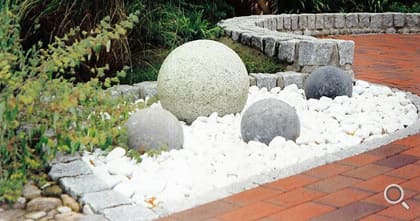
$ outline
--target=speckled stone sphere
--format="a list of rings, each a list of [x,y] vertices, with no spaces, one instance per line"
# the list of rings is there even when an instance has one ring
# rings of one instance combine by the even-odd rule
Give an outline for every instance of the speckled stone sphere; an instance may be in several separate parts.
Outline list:
[[[207,40],[197,40],[182,45],[172,51],[164,61],[160,69],[158,77],[158,95],[163,107],[171,112],[180,120],[190,123],[200,116],[207,116],[216,111],[219,116],[240,112],[243,108],[247,100],[249,85],[248,74],[245,66],[241,59],[234,51],[223,44],[215,41]]]
[[[138,111],[131,115],[126,124],[128,136],[128,146],[139,151],[143,151],[161,149],[178,149],[182,148],[184,140],[183,128],[175,116],[168,111],[161,108],[146,108]]]
[[[288,140],[296,140],[300,133],[300,122],[295,109],[288,104],[278,99],[272,98],[268,98],[256,102],[249,107],[242,116],[241,125],[241,132],[242,138],[245,142],[254,141],[258,141],[267,145],[277,136],[281,136]]]
[[[345,95],[351,97],[353,87],[352,83],[352,79],[350,75],[345,73],[342,69],[332,66],[324,66],[318,68],[311,72],[305,83],[304,89],[307,99],[313,98],[318,99],[323,96],[328,97],[333,99],[337,96],[343,96]]]

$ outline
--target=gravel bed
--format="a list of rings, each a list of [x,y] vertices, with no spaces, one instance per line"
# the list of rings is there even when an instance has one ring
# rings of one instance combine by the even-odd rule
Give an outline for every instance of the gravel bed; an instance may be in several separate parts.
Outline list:
[[[336,159],[330,159],[331,154],[338,154],[344,150],[348,154],[364,151],[356,148],[372,141],[389,136],[400,130],[408,127],[419,120],[417,108],[410,100],[407,93],[384,86],[377,85],[358,80],[353,88],[353,98],[342,96],[331,99],[324,97],[319,100],[305,99],[304,91],[291,84],[284,89],[274,88],[268,92],[265,88],[260,89],[254,86],[250,88],[247,103],[244,110],[256,101],[266,98],[279,98],[295,108],[300,119],[301,133],[296,142],[288,141],[281,137],[277,137],[268,145],[253,141],[244,144],[240,135],[241,114],[233,114],[220,117],[215,113],[208,117],[200,117],[190,125],[183,124],[185,141],[183,149],[164,152],[157,156],[143,156],[140,164],[127,157],[124,149],[116,148],[107,155],[98,150],[93,153],[85,153],[83,159],[102,180],[112,186],[114,190],[132,199],[137,204],[151,209],[158,214],[169,214],[235,193],[251,187],[299,172],[304,168],[310,168]],[[161,108],[158,103],[151,108]],[[294,168],[285,172],[287,168]],[[349,148],[355,148],[353,152]]]

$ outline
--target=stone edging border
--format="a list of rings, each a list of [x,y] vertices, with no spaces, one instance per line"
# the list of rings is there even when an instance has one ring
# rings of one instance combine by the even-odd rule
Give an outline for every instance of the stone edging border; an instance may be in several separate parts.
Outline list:
[[[141,206],[137,206],[131,199],[115,191],[97,176],[93,174],[92,170],[88,164],[84,161],[80,155],[70,156],[66,156],[58,155],[50,164],[51,168],[49,175],[52,179],[59,182],[63,189],[82,204],[89,205],[95,214],[100,214],[105,218],[112,221],[147,220],[151,220],[170,215],[170,212],[159,208],[153,209],[147,209]],[[204,195],[195,200],[177,202],[172,205],[172,209],[179,211],[232,195],[251,188],[308,170],[315,167],[339,160],[378,148],[383,145],[390,143],[394,141],[420,132],[420,97],[412,93],[404,91],[412,103],[416,106],[419,115],[417,121],[408,127],[399,130],[383,138],[379,138],[336,152],[328,153],[323,156],[307,160],[280,170],[274,170],[254,176],[243,182],[234,184],[216,191],[209,195]],[[283,74],[253,74],[257,76],[272,76],[272,78],[262,78],[261,84],[266,85],[271,85],[275,82],[279,82],[278,76]],[[401,90],[393,88],[391,89],[400,92]],[[297,77],[297,79],[304,80],[301,78]]]
[[[246,45],[254,47],[262,51],[267,55],[272,57],[276,56],[281,63],[287,64],[287,70],[308,73],[318,66],[333,65],[341,68],[352,73],[352,68],[354,53],[354,42],[349,40],[327,39],[320,39],[312,36],[321,36],[343,34],[388,33],[420,33],[420,13],[328,13],[326,14],[291,14],[269,15],[256,15],[252,16],[236,17],[219,22],[218,25],[224,29],[226,34],[234,40]]]
[[[303,88],[306,79],[308,74],[304,73],[300,73],[291,71],[285,72],[279,72],[271,74],[265,73],[250,73],[249,78],[250,86],[257,86],[260,88],[266,87],[268,91],[275,87],[279,87],[282,89],[287,86],[292,84],[296,84],[299,88]],[[157,95],[157,81],[147,81],[139,83],[132,85],[128,85],[124,84],[115,86],[109,89],[112,96],[116,97],[120,96],[125,97],[132,96],[133,100],[150,98]]]
[[[102,180],[98,176],[94,175],[92,170],[88,164],[82,160],[80,155],[71,156],[65,155],[58,155],[50,164],[51,168],[48,175],[55,181],[58,181],[61,187],[70,195],[84,205],[89,205],[93,212],[101,215],[108,220],[115,221],[127,221],[134,220],[138,221],[143,220],[151,220],[157,218],[158,214],[154,213],[153,211],[140,206],[136,206],[132,200],[111,189],[114,187],[108,185]]]

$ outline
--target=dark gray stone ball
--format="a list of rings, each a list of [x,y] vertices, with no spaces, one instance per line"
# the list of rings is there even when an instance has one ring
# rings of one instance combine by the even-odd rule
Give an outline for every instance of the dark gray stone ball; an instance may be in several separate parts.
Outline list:
[[[169,150],[182,148],[184,141],[183,129],[180,123],[175,116],[168,111],[161,108],[146,108],[138,111],[131,115],[126,124],[128,137],[128,146],[133,149],[140,151],[154,150],[165,149]]]
[[[316,69],[310,74],[305,83],[304,89],[307,99],[313,98],[318,99],[323,96],[328,97],[333,99],[337,96],[345,96],[351,97],[353,88],[351,76],[345,73],[342,69],[332,66],[324,66]]]
[[[241,132],[242,138],[245,142],[254,141],[258,141],[267,145],[277,136],[281,136],[288,140],[296,140],[300,133],[300,122],[295,109],[288,104],[280,100],[272,98],[268,98],[256,102],[249,107],[242,116],[241,125]]]

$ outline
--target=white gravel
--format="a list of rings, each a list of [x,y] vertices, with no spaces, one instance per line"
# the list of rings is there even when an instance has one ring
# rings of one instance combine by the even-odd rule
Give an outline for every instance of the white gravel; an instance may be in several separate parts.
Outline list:
[[[332,99],[323,97],[319,100],[305,99],[303,90],[299,89],[295,85],[291,85],[282,90],[275,88],[268,92],[265,88],[259,89],[255,86],[250,88],[248,100],[245,109],[251,104],[258,100],[271,97],[281,99],[296,108],[301,124],[301,133],[296,142],[288,141],[281,137],[277,137],[267,146],[261,143],[252,141],[247,144],[242,141],[240,135],[240,114],[218,117],[216,113],[208,117],[200,117],[189,126],[183,124],[185,139],[184,148],[163,153],[157,157],[144,156],[139,164],[125,156],[125,150],[117,147],[106,156],[100,151],[85,154],[83,159],[87,162],[91,160],[94,164],[90,164],[94,172],[106,182],[113,186],[115,190],[131,198],[139,205],[155,209],[162,209],[170,213],[183,209],[179,202],[193,201],[202,196],[215,194],[218,190],[236,183],[241,183],[261,173],[287,167],[315,157],[321,157],[329,153],[334,153],[374,138],[382,137],[413,123],[418,119],[417,109],[406,96],[405,92],[393,91],[389,87],[374,85],[364,81],[357,81],[353,89],[353,98],[343,96]]]

